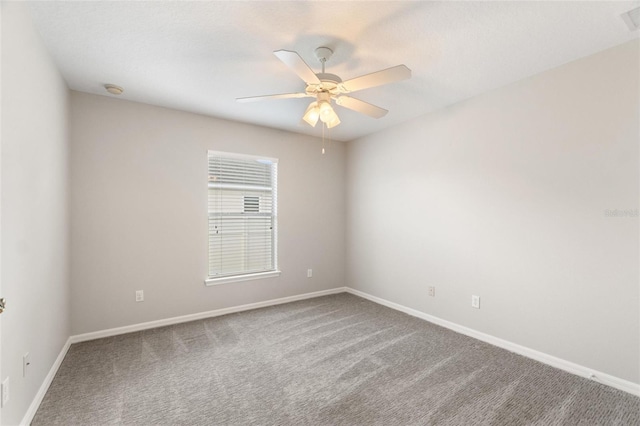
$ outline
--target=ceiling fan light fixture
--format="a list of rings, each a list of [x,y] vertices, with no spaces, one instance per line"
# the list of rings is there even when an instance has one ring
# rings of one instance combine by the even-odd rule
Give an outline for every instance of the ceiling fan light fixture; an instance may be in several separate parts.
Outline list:
[[[320,117],[320,110],[318,107],[318,102],[315,101],[310,103],[303,117],[303,120],[313,127],[315,127]]]
[[[303,120],[313,127],[315,127],[319,119],[325,124],[327,128],[331,128],[340,124],[340,120],[329,101],[322,99],[318,101],[311,102],[307,108],[303,116]]]
[[[325,101],[319,101],[319,107],[320,119],[325,123],[331,119],[332,119],[335,114],[329,102]]]
[[[334,112],[333,116],[330,121],[325,122],[326,125],[329,129],[334,127],[338,125],[341,122],[339,118],[335,112]]]
[[[323,129],[335,127],[341,123],[339,118],[332,105],[332,99],[339,105],[374,118],[380,118],[387,114],[387,110],[346,95],[346,94],[411,78],[411,70],[405,65],[399,65],[364,75],[344,81],[337,75],[325,72],[325,64],[334,52],[329,47],[320,47],[315,50],[316,57],[322,65],[321,73],[315,73],[296,51],[278,50],[274,53],[283,63],[300,77],[307,86],[303,92],[237,98],[237,102],[245,102],[269,99],[287,99],[309,97],[315,98],[315,101],[309,104],[302,118],[306,122],[314,128],[319,120],[323,122]]]
[[[321,113],[320,114],[320,120],[327,125],[328,129],[334,127],[340,123],[340,121],[337,115],[331,106],[328,103],[324,110],[320,108]]]

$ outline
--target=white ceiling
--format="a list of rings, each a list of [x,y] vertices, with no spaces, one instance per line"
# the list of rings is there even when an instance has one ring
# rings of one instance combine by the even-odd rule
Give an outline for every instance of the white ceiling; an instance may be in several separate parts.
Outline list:
[[[283,2],[181,1],[145,2],[123,1],[72,2],[31,2],[33,19],[70,89],[109,96],[102,87],[106,82],[124,86],[124,99],[319,136],[322,129],[310,127],[300,120],[310,99],[271,100],[252,103],[236,103],[237,97],[304,91],[305,84],[271,53],[276,49],[296,50],[313,69],[320,71],[313,50],[322,45],[335,50],[326,71],[339,75],[344,80],[402,63],[413,71],[412,79],[358,92],[355,97],[390,110],[387,116],[377,120],[339,107],[335,107],[343,123],[330,131],[330,138],[346,141],[371,133],[638,37],[626,27],[619,15],[640,5],[640,1],[566,2],[336,2],[314,1]]]

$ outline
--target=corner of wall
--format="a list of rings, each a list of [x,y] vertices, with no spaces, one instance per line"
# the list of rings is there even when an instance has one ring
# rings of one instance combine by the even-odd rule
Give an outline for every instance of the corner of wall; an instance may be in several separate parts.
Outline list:
[[[2,424],[17,424],[25,418],[60,356],[65,350],[70,333],[69,304],[70,300],[69,247],[69,91],[32,22],[28,5],[20,2],[2,2],[2,81],[2,154],[0,166],[2,177],[1,232],[2,295],[7,298],[8,308],[3,315],[1,327],[2,379],[10,378],[10,399],[1,411]],[[29,370],[23,376],[23,355],[29,352],[31,360]]]

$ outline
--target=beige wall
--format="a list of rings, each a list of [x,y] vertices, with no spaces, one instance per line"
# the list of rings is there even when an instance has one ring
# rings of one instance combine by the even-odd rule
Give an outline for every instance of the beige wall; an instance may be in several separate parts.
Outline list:
[[[11,377],[11,400],[1,412],[3,425],[21,421],[68,336],[348,285],[355,288],[492,335],[634,382],[640,382],[638,217],[606,217],[605,210],[638,209],[639,73],[638,42],[628,43],[348,144],[333,143],[325,156],[320,155],[319,139],[100,96],[71,92],[69,109],[69,92],[33,28],[23,4],[2,2],[1,281],[10,307],[2,317],[2,378]],[[206,287],[206,149],[279,157],[279,243],[280,277]],[[22,378],[22,354],[31,353],[30,376]],[[469,307],[472,293],[482,296],[480,311]],[[145,290],[145,303],[134,302],[135,290]],[[436,298],[427,297],[428,285],[436,286]],[[306,279],[306,268],[314,268],[314,278]],[[67,183],[71,172],[71,201]]]
[[[635,41],[605,51],[376,134],[348,143],[347,283],[354,288],[497,337],[634,382],[640,382],[638,217],[605,217],[606,209],[639,209],[639,43]],[[470,308],[471,295],[481,295],[481,310]],[[429,285],[436,286],[436,298],[426,296]]]
[[[8,308],[2,315],[2,380],[9,376],[10,386],[10,401],[1,411],[3,425],[14,425],[20,422],[70,334],[69,321],[68,236],[68,142],[67,129],[68,107],[68,90],[32,25],[26,5],[15,2],[1,2],[2,21],[1,136],[2,146],[1,171],[2,193],[1,216],[1,275],[3,296],[7,298]],[[22,374],[22,356],[30,352],[31,363],[27,377]]]
[[[321,155],[321,140],[311,137],[100,96],[71,92],[72,268],[72,333],[77,334],[344,286],[345,265],[345,201],[344,197],[345,148],[343,143],[333,143],[325,156]],[[231,283],[208,287],[203,283],[207,273],[207,153],[209,149],[278,158],[279,267],[283,273],[277,278]],[[135,303],[135,290],[145,290],[145,302]],[[313,268],[313,278],[306,278],[307,268]]]

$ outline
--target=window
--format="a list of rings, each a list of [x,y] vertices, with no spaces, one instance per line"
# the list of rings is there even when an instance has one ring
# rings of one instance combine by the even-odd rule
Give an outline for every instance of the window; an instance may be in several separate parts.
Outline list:
[[[277,159],[208,151],[208,276],[206,283],[211,285],[220,283],[280,275],[277,266]]]

